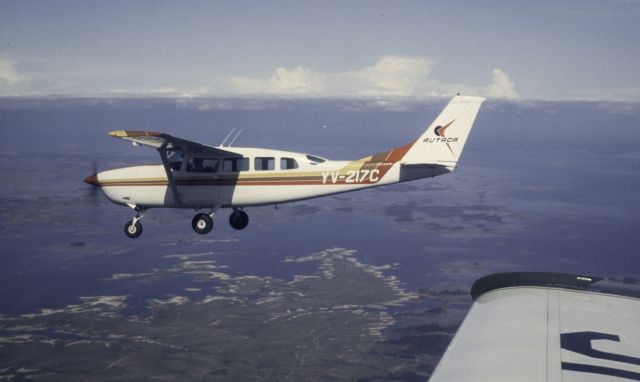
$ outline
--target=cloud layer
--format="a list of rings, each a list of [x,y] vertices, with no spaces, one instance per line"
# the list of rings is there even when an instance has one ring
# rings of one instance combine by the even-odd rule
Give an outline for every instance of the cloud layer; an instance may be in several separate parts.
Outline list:
[[[12,87],[22,81],[26,80],[27,77],[19,73],[12,62],[4,59],[0,58],[0,89]]]
[[[225,81],[230,92],[237,95],[260,95],[265,94],[295,96],[328,97],[415,97],[450,95],[452,91],[473,95],[481,95],[497,98],[518,98],[515,87],[506,72],[498,68],[494,69],[491,82],[486,86],[476,86],[443,84],[431,77],[432,70],[436,64],[433,58],[419,56],[384,56],[371,65],[358,70],[330,73],[325,73],[299,66],[293,68],[279,67],[266,77],[256,77],[234,76]]]
[[[179,80],[167,78],[159,85],[157,80],[149,79],[150,85],[142,81],[131,88],[131,76],[136,73],[90,72],[82,74],[55,71],[49,72],[45,70],[37,73],[21,73],[14,62],[0,57],[0,95],[32,96],[57,94],[62,95],[110,95],[181,97],[272,96],[321,98],[326,97],[365,98],[420,98],[436,96],[450,96],[456,93],[510,99],[518,98],[514,84],[505,71],[499,68],[494,69],[488,85],[474,85],[443,83],[434,78],[432,73],[437,61],[432,57],[387,55],[379,58],[370,65],[361,68],[336,72],[323,72],[304,66],[279,67],[263,76],[245,76],[239,75],[205,79],[197,89],[179,85]]]

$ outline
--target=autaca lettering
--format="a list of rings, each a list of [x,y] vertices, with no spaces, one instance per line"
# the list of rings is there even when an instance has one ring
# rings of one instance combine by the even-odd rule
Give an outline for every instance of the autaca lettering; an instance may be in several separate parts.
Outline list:
[[[433,138],[424,138],[423,141],[425,143],[435,143],[439,142],[446,143],[453,143],[458,141],[458,138],[456,137],[452,137],[448,138],[444,137],[437,137]]]

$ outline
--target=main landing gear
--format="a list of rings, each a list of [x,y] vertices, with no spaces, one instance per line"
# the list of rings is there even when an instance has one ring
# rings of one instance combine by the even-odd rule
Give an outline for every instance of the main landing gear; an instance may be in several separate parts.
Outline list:
[[[202,235],[206,234],[212,231],[214,223],[213,222],[213,217],[215,213],[214,209],[210,214],[204,213],[197,213],[192,220],[192,227],[195,232]],[[145,209],[132,205],[130,207],[137,212],[136,216],[126,223],[124,227],[124,231],[127,237],[132,238],[137,238],[142,234],[143,230],[142,226],[140,222],[144,214]],[[240,230],[246,228],[249,222],[249,215],[240,208],[234,208],[229,218],[229,223],[233,229]]]
[[[229,220],[231,227],[237,230],[241,230],[247,227],[249,222],[249,218],[247,213],[240,209],[234,208],[234,212],[230,215]]]
[[[213,226],[213,221],[211,216],[205,213],[197,213],[192,220],[192,227],[196,233],[201,234],[207,234],[212,230]]]
[[[201,234],[207,234],[212,230],[213,226],[213,222],[212,218],[214,214],[214,212],[210,214],[203,213],[199,213],[195,215],[192,221],[192,227],[196,233]],[[247,227],[249,220],[248,214],[242,210],[238,208],[234,208],[233,213],[230,215],[229,220],[231,227],[237,230],[241,230]]]

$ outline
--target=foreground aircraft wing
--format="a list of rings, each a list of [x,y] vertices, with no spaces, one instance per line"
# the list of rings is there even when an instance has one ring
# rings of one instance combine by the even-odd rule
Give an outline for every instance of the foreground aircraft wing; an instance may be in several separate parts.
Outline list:
[[[206,154],[232,156],[238,155],[233,152],[187,140],[171,136],[167,134],[155,132],[143,131],[117,130],[109,133],[111,136],[127,140],[137,144],[149,146],[157,149],[166,148],[179,148],[185,152]]]
[[[640,286],[595,277],[553,273],[505,273],[486,276],[476,281],[472,288],[473,305],[429,381],[561,381],[565,382],[584,381],[640,381]]]

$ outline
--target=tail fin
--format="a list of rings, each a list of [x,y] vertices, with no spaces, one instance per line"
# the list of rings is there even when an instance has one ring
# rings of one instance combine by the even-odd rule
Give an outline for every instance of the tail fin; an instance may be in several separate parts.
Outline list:
[[[425,164],[438,164],[446,167],[450,170],[455,169],[477,114],[484,98],[458,95],[453,98],[440,114],[406,153],[401,162],[406,165]]]

